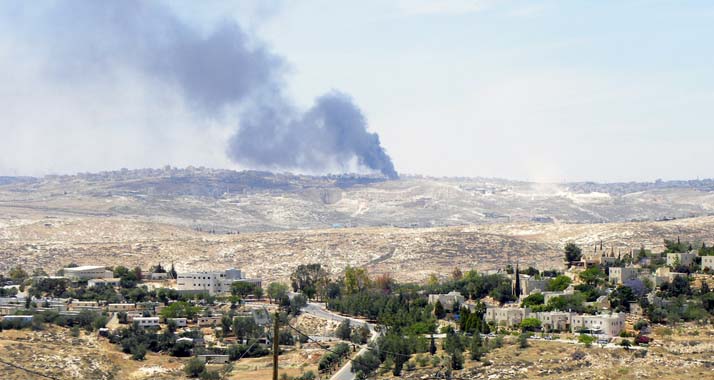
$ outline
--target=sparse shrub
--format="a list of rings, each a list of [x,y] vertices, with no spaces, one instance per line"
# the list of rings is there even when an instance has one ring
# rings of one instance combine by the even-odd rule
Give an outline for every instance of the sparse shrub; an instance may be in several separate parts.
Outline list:
[[[582,360],[586,357],[586,353],[584,351],[578,350],[572,353],[571,357],[574,360]]]
[[[519,335],[518,340],[519,347],[522,349],[527,348],[529,345],[528,340],[529,334],[525,333],[523,333]]]
[[[578,340],[579,342],[584,344],[586,347],[590,347],[595,340],[596,339],[592,336],[585,334],[581,334],[580,336],[579,334]]]
[[[184,371],[188,377],[192,377],[194,378],[199,376],[203,372],[205,368],[205,364],[200,359],[196,358],[192,358],[192,359],[188,361],[184,367]]]

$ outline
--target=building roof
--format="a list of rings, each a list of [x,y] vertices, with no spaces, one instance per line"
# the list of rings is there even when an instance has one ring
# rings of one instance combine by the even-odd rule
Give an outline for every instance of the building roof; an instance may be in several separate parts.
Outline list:
[[[104,266],[80,266],[76,267],[67,267],[62,269],[65,271],[71,271],[69,272],[76,271],[94,270],[101,269],[106,269],[106,267]]]

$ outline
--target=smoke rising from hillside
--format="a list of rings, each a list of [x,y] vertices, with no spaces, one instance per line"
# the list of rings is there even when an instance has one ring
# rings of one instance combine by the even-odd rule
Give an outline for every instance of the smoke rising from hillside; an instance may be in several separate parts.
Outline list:
[[[18,35],[26,45],[22,49],[44,49],[41,70],[43,80],[52,81],[65,88],[88,86],[97,83],[120,81],[127,77],[139,82],[143,81],[180,95],[190,113],[209,120],[225,120],[227,115],[238,115],[239,126],[227,143],[226,155],[240,165],[269,169],[302,170],[314,172],[348,168],[355,162],[362,168],[379,171],[389,178],[396,178],[397,174],[377,135],[367,130],[367,123],[362,113],[349,96],[336,92],[321,95],[308,111],[300,110],[283,90],[286,63],[283,58],[273,53],[260,41],[253,39],[234,21],[224,21],[207,33],[199,32],[178,18],[168,9],[155,2],[126,0],[120,1],[91,1],[68,0],[52,3],[38,11],[26,9],[21,3],[6,5],[7,22],[17,17]]]

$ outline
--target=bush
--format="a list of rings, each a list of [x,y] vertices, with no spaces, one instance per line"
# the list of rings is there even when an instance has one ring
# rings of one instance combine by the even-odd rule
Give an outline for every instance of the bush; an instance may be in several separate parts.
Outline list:
[[[205,368],[200,374],[199,378],[202,380],[219,380],[222,378],[221,377],[218,371],[209,371]]]
[[[519,335],[518,339],[519,347],[523,349],[523,348],[527,348],[529,345],[528,340],[529,334],[525,333],[523,333]]]
[[[131,359],[139,361],[144,360],[146,355],[147,351],[146,347],[142,345],[136,345],[131,348]]]
[[[596,339],[595,337],[585,334],[581,334],[580,336],[579,334],[578,340],[579,342],[584,344],[586,347],[590,347],[592,344]]]
[[[205,363],[197,358],[192,358],[184,367],[184,371],[188,377],[192,377],[194,378],[199,376],[205,369]]]
[[[632,346],[632,345],[631,341],[627,339],[623,339],[620,343],[620,347],[621,346],[626,349],[630,349],[628,348]]]

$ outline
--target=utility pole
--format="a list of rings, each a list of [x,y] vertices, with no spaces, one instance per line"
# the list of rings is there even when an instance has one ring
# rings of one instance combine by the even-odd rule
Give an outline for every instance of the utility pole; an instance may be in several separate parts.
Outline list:
[[[278,380],[278,366],[279,344],[279,314],[277,310],[274,315],[274,322],[273,345],[273,380]]]

